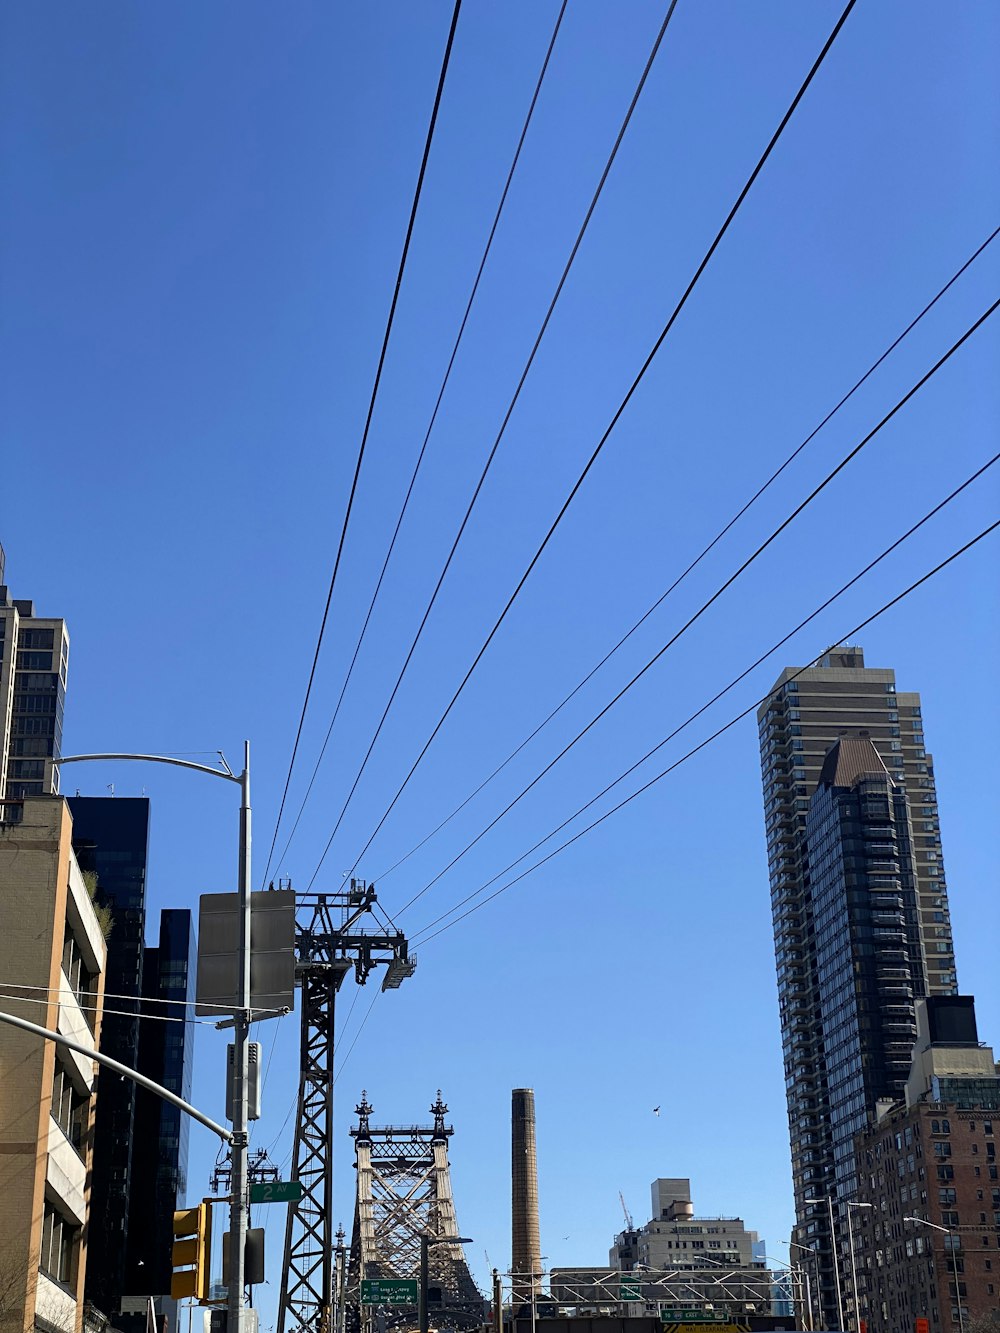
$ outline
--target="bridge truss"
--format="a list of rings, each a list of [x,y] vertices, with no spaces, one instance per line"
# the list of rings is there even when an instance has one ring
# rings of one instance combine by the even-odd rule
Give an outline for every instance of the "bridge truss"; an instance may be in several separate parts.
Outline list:
[[[464,1330],[480,1327],[484,1320],[484,1301],[469,1272],[461,1245],[451,1184],[447,1142],[455,1130],[444,1121],[448,1110],[439,1093],[431,1110],[433,1126],[371,1126],[371,1108],[365,1093],[356,1109],[359,1124],[350,1131],[355,1140],[357,1172],[357,1197],[345,1296],[347,1329],[360,1329],[369,1310],[360,1303],[361,1279],[418,1279],[422,1235],[443,1239],[428,1248],[428,1305],[434,1327]],[[417,1327],[417,1309],[393,1307],[391,1314],[396,1328]]]

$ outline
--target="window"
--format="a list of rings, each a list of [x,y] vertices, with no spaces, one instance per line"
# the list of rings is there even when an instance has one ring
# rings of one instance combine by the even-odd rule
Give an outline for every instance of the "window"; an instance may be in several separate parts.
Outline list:
[[[954,1204],[957,1200],[956,1190],[952,1187],[939,1188],[939,1202],[942,1204]]]
[[[941,1217],[943,1226],[949,1226],[956,1227],[960,1225],[958,1213],[956,1211],[942,1210]],[[945,1238],[949,1240],[952,1238]]]
[[[64,1219],[54,1207],[46,1201],[44,1208],[41,1250],[39,1264],[41,1271],[57,1281],[68,1285],[72,1279],[79,1230]]]
[[[951,1143],[944,1141],[934,1142],[934,1156],[942,1158],[949,1158],[952,1152]]]
[[[89,1098],[77,1091],[65,1067],[57,1061],[53,1082],[51,1109],[51,1115],[75,1148],[80,1149],[87,1120],[87,1109]]]

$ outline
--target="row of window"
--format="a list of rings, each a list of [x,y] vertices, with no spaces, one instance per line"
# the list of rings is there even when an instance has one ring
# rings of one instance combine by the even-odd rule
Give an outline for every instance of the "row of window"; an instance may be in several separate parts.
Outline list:
[[[951,1123],[949,1118],[931,1119],[931,1134],[951,1134]],[[993,1119],[987,1119],[982,1122],[983,1133],[989,1136],[993,1135]],[[976,1121],[968,1121],[970,1131],[974,1132],[976,1128]]]

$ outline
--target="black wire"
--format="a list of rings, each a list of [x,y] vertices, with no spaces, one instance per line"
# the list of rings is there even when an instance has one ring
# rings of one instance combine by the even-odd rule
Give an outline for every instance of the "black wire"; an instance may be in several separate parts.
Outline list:
[[[382,991],[379,989],[374,992],[373,998],[345,1055],[340,1062],[335,1074],[334,1081],[335,1087],[356,1045],[378,999]]]
[[[422,444],[356,646],[321,749],[294,823],[276,868],[276,874],[280,869],[299,824],[316,779],[367,631],[368,627],[412,494],[464,334],[512,182],[566,9],[569,0],[563,0],[546,52],[486,244]]]
[[[328,618],[367,441],[374,411],[411,240],[454,40],[462,0],[456,0],[444,54],[399,265],[373,386],[325,605],[308,680],[274,832],[262,883],[266,884],[294,768]]]
[[[603,657],[508,756],[457,806],[440,823],[386,870],[376,877],[380,883],[435,836],[509,764],[558,714],[663,603],[768,489],[793,461],[840,410],[1000,233],[998,226],[884,351],[861,377],[731,519],[726,523],[688,566]]]
[[[485,899],[439,930],[419,941],[422,947],[485,905],[539,868],[620,810],[747,717],[771,697],[773,689],[743,710],[693,748],[616,805]],[[1000,526],[1000,520],[997,520],[911,585],[837,640],[826,651],[833,651],[837,644],[851,641],[856,635],[993,532]],[[811,666],[800,668],[788,677],[793,681]]]
[[[487,826],[483,829],[426,885],[398,911],[399,917],[461,859],[562,760],[565,756],[646,674],[744,572],[871,441],[874,437],[933,376],[1000,305],[998,299],[917,382],[897,403],[795,508],[690,617],[618,692],[506,806]]]
[[[309,883],[311,887],[326,857],[365,769],[420,639],[501,442],[565,284],[597,204],[675,8],[678,0],[672,0],[656,37],[635,91],[541,326],[445,562],[383,713],[318,864]]]
[[[354,863],[355,867],[372,843],[433,742],[500,627],[634,394],[761,171],[857,1],[849,1],[736,200],[618,408],[538,549],[417,758]]]
[[[485,884],[423,928],[418,934],[422,933],[474,898],[543,845],[620,783],[727,694],[858,582],[1000,460],[999,454],[988,461],[947,496],[797,625],[656,745],[587,802],[520,856],[496,874]]]

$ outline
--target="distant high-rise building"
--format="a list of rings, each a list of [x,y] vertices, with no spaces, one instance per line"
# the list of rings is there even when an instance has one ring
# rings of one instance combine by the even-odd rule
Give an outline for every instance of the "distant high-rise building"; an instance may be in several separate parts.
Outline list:
[[[12,802],[27,796],[58,793],[59,787],[58,772],[52,761],[60,756],[64,701],[68,667],[69,639],[64,620],[37,616],[32,601],[10,599],[3,577],[4,559],[0,548],[0,797]],[[19,810],[5,815],[6,806],[0,804],[0,819],[18,817]]]
[[[165,1297],[170,1293],[173,1210],[182,1207],[187,1187],[189,1118],[177,1108],[141,1087],[137,1092],[135,1115],[135,1141],[132,1155],[130,1212],[124,1293],[129,1296]],[[187,1020],[194,1010],[196,951],[191,912],[186,909],[168,909],[161,912],[157,947],[146,947],[144,956],[139,1047],[139,1071],[190,1102],[192,1089],[194,1025]]]
[[[852,1136],[874,1113],[876,1098],[899,1096],[914,1032],[913,1000],[920,995],[955,993],[957,982],[940,839],[932,757],[926,751],[920,695],[897,692],[892,670],[865,667],[862,649],[842,646],[805,671],[787,667],[758,713],[766,825],[798,1242],[816,1249],[824,1317],[829,1328],[840,1318],[833,1245],[846,1261],[846,1202],[854,1187]],[[830,1237],[828,1198],[834,1200],[834,1236]]]
[[[146,871],[150,804],[146,798],[96,798],[75,796],[68,801],[73,818],[74,848],[82,869],[96,875],[98,901],[110,910],[112,923],[108,944],[106,991],[114,997],[102,1031],[102,1051],[132,1068],[139,1069],[140,998],[143,975]],[[93,1215],[89,1240],[91,1257],[86,1288],[88,1300],[105,1314],[118,1313],[124,1291],[137,1093],[134,1082],[103,1074],[98,1077],[92,1193]]]

